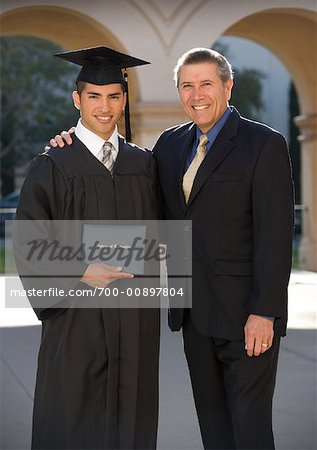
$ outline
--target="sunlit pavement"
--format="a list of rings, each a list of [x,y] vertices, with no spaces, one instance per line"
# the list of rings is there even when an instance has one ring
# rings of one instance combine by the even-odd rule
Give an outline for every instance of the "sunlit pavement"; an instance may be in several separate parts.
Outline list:
[[[274,408],[274,422],[277,449],[295,449],[300,450],[317,448],[316,428],[317,418],[316,407],[317,355],[317,273],[293,270],[289,288],[289,333],[282,341]],[[31,308],[15,309],[5,309],[5,300],[4,277],[0,277],[1,377],[1,449],[26,449],[30,447],[30,435],[36,359],[40,336],[40,326]],[[182,346],[181,333],[170,333],[166,325],[166,310],[162,310],[162,332],[160,378],[160,416],[158,450],[201,450],[202,448]]]

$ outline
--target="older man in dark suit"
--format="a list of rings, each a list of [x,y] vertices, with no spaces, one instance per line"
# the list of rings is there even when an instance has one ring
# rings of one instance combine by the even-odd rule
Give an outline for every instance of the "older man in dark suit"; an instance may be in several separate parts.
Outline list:
[[[192,219],[193,237],[193,278],[192,309],[170,309],[169,324],[173,331],[183,328],[184,345],[203,442],[206,449],[274,449],[272,426],[272,403],[276,374],[280,336],[285,335],[287,315],[287,289],[291,266],[293,219],[293,187],[288,149],[283,136],[267,126],[242,118],[234,107],[229,107],[233,78],[231,66],[223,56],[213,50],[197,48],[185,53],[179,60],[175,70],[175,79],[181,102],[192,122],[163,131],[153,150],[158,166],[167,219]]]

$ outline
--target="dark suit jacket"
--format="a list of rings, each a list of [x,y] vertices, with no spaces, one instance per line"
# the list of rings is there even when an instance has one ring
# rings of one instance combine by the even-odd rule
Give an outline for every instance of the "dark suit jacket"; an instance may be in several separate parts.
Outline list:
[[[195,124],[189,123],[173,127],[163,132],[153,150],[157,162],[164,199],[166,218],[174,220],[192,220],[193,251],[193,290],[191,315],[197,328],[202,334],[227,339],[243,339],[245,322],[250,313],[275,317],[275,330],[277,334],[285,335],[287,316],[287,289],[291,266],[293,226],[293,187],[289,155],[286,143],[282,135],[267,126],[242,118],[234,108],[233,111],[201,165],[196,176],[187,206],[182,193],[182,180],[186,156],[193,144],[195,135]],[[179,330],[182,324],[184,310],[172,308],[169,312],[169,323],[172,330]]]

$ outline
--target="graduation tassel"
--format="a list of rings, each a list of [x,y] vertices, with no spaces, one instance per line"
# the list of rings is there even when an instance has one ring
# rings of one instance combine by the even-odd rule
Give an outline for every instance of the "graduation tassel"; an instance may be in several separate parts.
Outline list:
[[[128,78],[129,77],[125,69],[124,74],[125,86],[127,101],[126,99],[125,114],[125,137],[127,142],[131,142],[132,138],[131,133],[130,116],[129,103],[128,81],[127,80]]]

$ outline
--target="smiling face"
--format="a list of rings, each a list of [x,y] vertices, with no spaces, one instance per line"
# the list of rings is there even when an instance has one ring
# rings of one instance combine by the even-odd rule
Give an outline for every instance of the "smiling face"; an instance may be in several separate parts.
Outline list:
[[[109,139],[113,132],[121,116],[126,104],[126,96],[120,83],[104,85],[101,86],[88,83],[86,83],[80,95],[77,91],[73,91],[73,99],[75,107],[79,109],[81,114],[81,119],[84,126],[105,140]]]
[[[180,68],[179,77],[178,88],[181,102],[186,113],[196,124],[200,129],[204,133],[208,132],[220,118],[226,110],[231,95],[231,91],[233,83],[231,79],[224,83],[220,78],[217,64],[212,62],[202,62],[204,63],[186,64]]]

